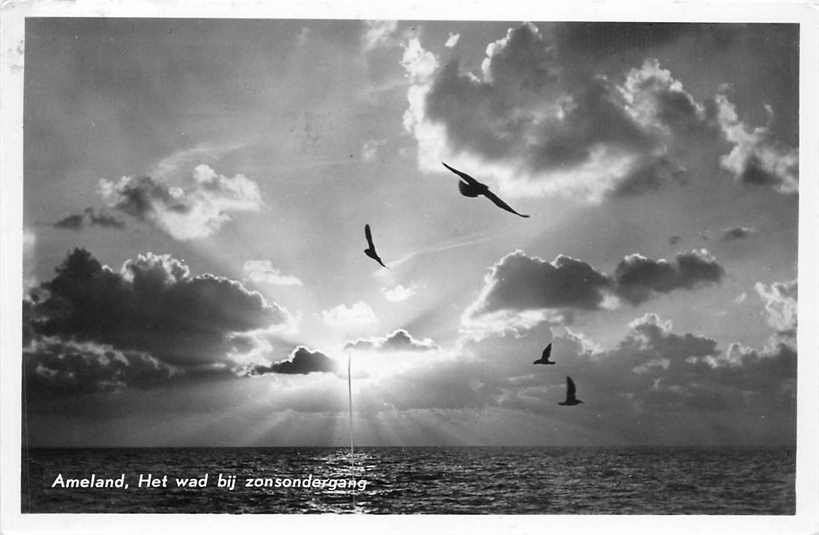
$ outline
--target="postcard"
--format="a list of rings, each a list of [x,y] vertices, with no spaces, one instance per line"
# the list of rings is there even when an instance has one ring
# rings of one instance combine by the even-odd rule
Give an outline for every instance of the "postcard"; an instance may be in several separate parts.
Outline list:
[[[182,531],[309,529],[384,532],[386,523],[399,531],[657,530],[810,533],[819,529],[816,445],[815,270],[816,157],[815,104],[817,16],[806,4],[664,4],[655,11],[580,3],[555,9],[513,3],[505,13],[483,1],[472,11],[428,4],[390,9],[358,2],[332,8],[218,2],[10,4],[3,15],[3,533]]]

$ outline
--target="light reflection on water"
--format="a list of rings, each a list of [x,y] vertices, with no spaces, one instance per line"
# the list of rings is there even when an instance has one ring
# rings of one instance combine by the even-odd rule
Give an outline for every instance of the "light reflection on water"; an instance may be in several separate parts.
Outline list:
[[[794,514],[794,451],[789,449],[713,448],[485,448],[362,448],[352,456],[344,448],[193,448],[32,450],[23,463],[23,512],[260,513],[478,513],[577,514]],[[307,478],[367,480],[367,489],[243,488],[242,478]],[[64,477],[113,476],[128,474],[130,489],[52,489],[48,487],[60,471]],[[170,488],[136,489],[138,474],[169,475]],[[210,485],[202,489],[174,488],[173,477],[200,477],[208,472]],[[238,476],[234,491],[216,487],[217,474]]]

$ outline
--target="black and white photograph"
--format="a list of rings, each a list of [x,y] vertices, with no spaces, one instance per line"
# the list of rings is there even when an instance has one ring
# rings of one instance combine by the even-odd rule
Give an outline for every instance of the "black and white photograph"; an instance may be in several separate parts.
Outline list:
[[[21,78],[20,175],[2,179],[19,182],[21,276],[3,308],[19,328],[3,341],[4,382],[19,388],[12,451],[18,515],[158,514],[553,515],[709,515],[793,517],[797,512],[797,433],[802,410],[815,410],[816,374],[807,409],[797,405],[802,363],[799,289],[816,281],[801,266],[800,232],[800,186],[800,129],[815,95],[800,94],[806,23],[784,21],[560,20],[469,16],[416,18],[199,16],[191,4],[189,14],[25,16],[23,41],[4,53],[4,69]]]

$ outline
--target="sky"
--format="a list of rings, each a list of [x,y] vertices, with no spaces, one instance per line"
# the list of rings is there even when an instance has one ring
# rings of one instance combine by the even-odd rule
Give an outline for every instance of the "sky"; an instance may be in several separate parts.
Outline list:
[[[27,19],[25,53],[24,154],[24,439],[33,446],[241,446],[344,445],[348,441],[346,359],[352,359],[355,442],[364,445],[484,445],[791,444],[795,442],[798,160],[798,27],[794,25],[405,21]],[[442,162],[473,175],[528,219],[500,210],[484,197],[468,198]],[[365,256],[364,225],[369,224],[385,270]],[[567,375],[576,382],[579,406],[561,407]],[[532,365],[549,342],[556,366]]]

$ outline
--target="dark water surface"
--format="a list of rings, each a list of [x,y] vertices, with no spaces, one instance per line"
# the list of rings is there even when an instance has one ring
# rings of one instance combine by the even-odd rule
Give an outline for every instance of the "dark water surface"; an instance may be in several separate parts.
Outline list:
[[[609,448],[517,447],[371,448],[357,450],[354,457],[356,479],[368,481],[366,489],[319,488],[244,488],[245,478],[277,478],[281,478],[348,479],[352,475],[349,452],[339,448],[167,448],[145,449],[34,449],[23,452],[22,497],[23,513],[289,513],[356,512],[367,513],[580,514],[795,514],[795,451],[787,448]],[[115,478],[124,473],[130,488],[49,488],[61,472],[64,478]],[[139,475],[168,476],[168,488],[137,488]],[[208,485],[203,488],[178,488],[173,478],[201,477],[208,473]],[[217,488],[218,474],[238,476],[235,489]]]

